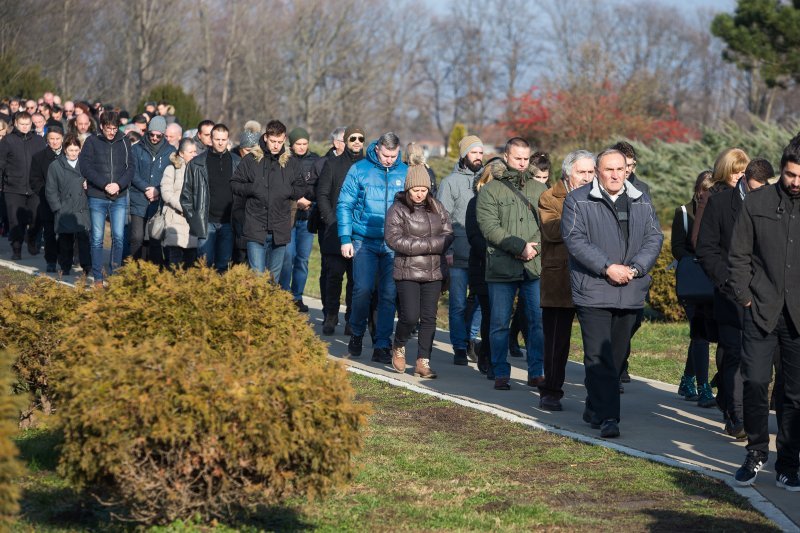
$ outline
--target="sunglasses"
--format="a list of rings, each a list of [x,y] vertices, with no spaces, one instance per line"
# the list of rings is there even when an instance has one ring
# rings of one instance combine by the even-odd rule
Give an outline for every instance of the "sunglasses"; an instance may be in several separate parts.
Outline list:
[[[352,143],[353,142],[364,142],[365,138],[364,136],[359,136],[353,135],[348,138],[348,141]]]
[[[159,132],[149,132],[149,136],[157,139],[163,137],[163,134]]]

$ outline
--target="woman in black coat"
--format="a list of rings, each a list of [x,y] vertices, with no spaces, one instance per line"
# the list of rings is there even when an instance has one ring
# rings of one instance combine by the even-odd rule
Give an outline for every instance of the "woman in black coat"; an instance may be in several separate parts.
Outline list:
[[[86,192],[87,184],[80,171],[78,159],[81,148],[80,142],[75,134],[69,134],[64,138],[62,153],[49,167],[45,187],[47,201],[55,216],[55,230],[58,235],[58,261],[63,275],[70,275],[72,267],[74,244],[77,240],[80,263],[84,273],[88,275],[91,268],[91,260],[88,231],[91,225]]]

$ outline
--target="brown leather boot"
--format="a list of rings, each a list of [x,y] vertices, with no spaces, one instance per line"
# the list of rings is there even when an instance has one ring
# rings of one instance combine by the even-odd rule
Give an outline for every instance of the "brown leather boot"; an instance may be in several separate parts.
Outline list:
[[[406,362],[405,357],[405,347],[397,346],[393,346],[392,351],[392,367],[399,373],[405,373]]]
[[[430,367],[430,360],[423,358],[419,358],[416,360],[416,364],[414,372],[415,375],[424,378],[433,379],[437,377],[437,374]]]

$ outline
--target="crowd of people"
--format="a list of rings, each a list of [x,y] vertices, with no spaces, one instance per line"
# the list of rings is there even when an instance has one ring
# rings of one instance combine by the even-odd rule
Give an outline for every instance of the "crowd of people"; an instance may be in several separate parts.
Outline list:
[[[636,176],[636,152],[625,141],[596,153],[578,149],[564,157],[560,175],[550,180],[551,160],[520,137],[509,138],[500,154],[490,158],[480,137],[463,137],[453,172],[437,181],[420,146],[411,142],[402,151],[399,136],[387,131],[371,142],[358,124],[337,128],[330,135],[330,149],[322,157],[309,151],[309,133],[300,126],[290,130],[279,120],[246,123],[235,147],[228,126],[205,119],[184,134],[168,102],[148,102],[144,113],[134,116],[101,104],[63,102],[49,92],[38,101],[13,99],[0,103],[0,156],[6,225],[14,259],[40,252],[42,240],[48,271],[70,274],[75,261],[99,288],[126,257],[155,262],[167,268],[191,268],[199,259],[223,273],[233,264],[244,263],[288,290],[301,313],[315,234],[321,251],[320,290],[323,309],[322,335],[335,335],[344,286],[349,357],[359,358],[368,332],[374,361],[426,379],[438,377],[431,364],[440,294],[448,290],[450,335],[455,366],[474,362],[499,391],[511,389],[509,356],[522,356],[518,336],[524,339],[528,386],[538,389],[541,409],[561,412],[572,324],[577,316],[583,341],[586,397],[583,419],[605,438],[617,438],[632,338],[641,324],[653,269],[662,247],[663,235],[648,186]],[[800,416],[800,299],[793,295],[800,265],[795,238],[800,236],[800,136],[785,146],[777,179],[770,163],[734,147],[721,152],[712,169],[698,174],[692,200],[676,209],[671,231],[674,258],[695,257],[713,284],[713,299],[685,302],[691,339],[678,394],[701,407],[719,407],[729,435],[748,440],[746,460],[735,476],[737,483],[750,485],[768,458],[769,387],[774,366],[777,377],[771,400],[779,417],[777,485],[799,492]],[[716,376],[709,380],[709,345],[717,342]],[[111,225],[110,263],[105,264],[104,240],[106,221]],[[408,339],[417,334],[417,354],[407,354]]]

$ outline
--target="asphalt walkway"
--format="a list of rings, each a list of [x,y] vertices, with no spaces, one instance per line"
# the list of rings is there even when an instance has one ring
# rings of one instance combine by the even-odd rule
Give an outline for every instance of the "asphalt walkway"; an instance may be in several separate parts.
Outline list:
[[[632,376],[632,382],[626,385],[622,400],[621,437],[603,442],[628,453],[639,452],[705,472],[728,481],[745,457],[745,443],[729,437],[724,431],[721,413],[716,409],[704,409],[677,396],[675,385]],[[440,377],[432,381],[413,377],[411,365],[405,374],[396,373],[390,367],[369,361],[372,351],[371,342],[366,337],[362,357],[352,359],[347,357],[347,337],[343,335],[343,316],[339,315],[342,325],[337,327],[335,335],[322,337],[330,346],[330,356],[362,372],[403,383],[428,392],[439,394],[489,410],[537,423],[584,440],[599,439],[599,430],[594,430],[581,419],[585,398],[583,365],[568,362],[562,412],[548,412],[538,408],[538,392],[527,386],[524,359],[509,358],[512,365],[511,391],[495,391],[492,382],[479,373],[474,362],[467,366],[454,366],[447,331],[437,330],[431,364]],[[751,489],[738,490],[785,530],[800,531],[800,493],[791,493],[776,487],[773,468],[775,456],[774,436],[776,431],[774,412],[770,419],[772,438],[770,460]],[[0,239],[0,265],[36,274],[44,274],[45,264],[42,255],[31,257],[23,249],[23,259],[10,262],[10,247],[6,239]],[[315,330],[320,334],[322,321],[321,302],[307,297],[305,301],[311,309],[309,319]],[[409,362],[416,352],[416,340],[412,338],[407,348]],[[65,277],[64,281],[72,282],[80,278],[76,275]]]

